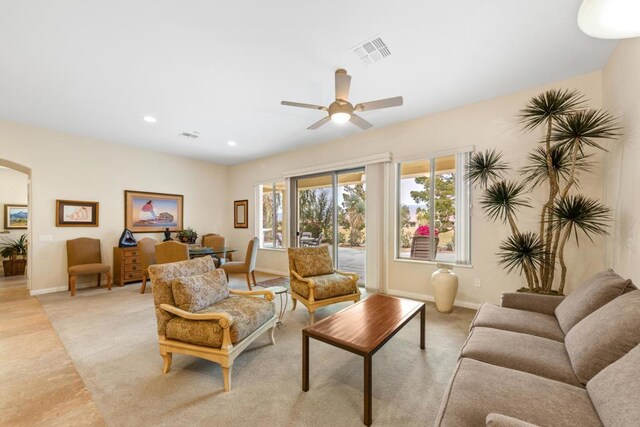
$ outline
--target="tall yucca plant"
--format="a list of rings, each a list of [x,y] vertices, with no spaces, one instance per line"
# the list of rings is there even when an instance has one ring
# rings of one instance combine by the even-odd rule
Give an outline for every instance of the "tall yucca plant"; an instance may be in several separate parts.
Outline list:
[[[484,192],[479,203],[490,219],[510,224],[511,236],[500,244],[499,261],[509,272],[516,271],[525,274],[530,292],[553,293],[557,260],[562,268],[558,293],[562,294],[565,285],[567,269],[564,258],[566,244],[572,232],[578,242],[579,230],[590,239],[595,235],[607,233],[606,228],[610,219],[610,211],[597,200],[570,193],[579,186],[579,175],[590,171],[592,164],[588,161],[592,155],[587,150],[605,150],[601,142],[614,139],[619,135],[615,118],[600,110],[586,109],[583,95],[576,91],[562,90],[550,90],[532,98],[520,113],[519,119],[525,132],[530,132],[542,127],[544,134],[541,144],[528,156],[526,165],[521,172],[521,182],[508,181],[504,178],[510,169],[502,159],[502,155],[494,150],[473,154],[470,161],[467,178]],[[540,210],[538,233],[522,232],[518,228],[516,215],[518,210],[531,206],[526,196],[526,191],[544,187],[549,194]]]

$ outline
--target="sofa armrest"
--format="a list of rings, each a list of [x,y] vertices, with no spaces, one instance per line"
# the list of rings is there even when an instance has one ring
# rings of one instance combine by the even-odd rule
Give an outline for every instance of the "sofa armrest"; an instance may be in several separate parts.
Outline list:
[[[334,269],[334,272],[341,275],[346,276],[350,278],[354,281],[357,282],[359,278],[359,275],[356,273],[352,273],[346,272],[336,269]]]
[[[267,289],[261,290],[243,291],[245,290],[235,290],[231,289],[230,288],[229,293],[233,295],[244,296],[255,296],[264,295],[264,297],[267,301],[271,301],[275,298],[275,294],[271,291]]]
[[[504,415],[493,413],[489,413],[486,418],[486,426],[497,427],[539,427],[535,425],[524,421],[519,419]]]
[[[560,296],[528,293],[520,292],[510,292],[502,294],[501,307],[510,308],[535,312],[544,314],[553,315],[557,306],[563,301],[564,297]]]
[[[291,270],[291,274],[293,275],[296,280],[307,283],[310,289],[315,288],[315,282],[310,278],[304,278],[298,274],[298,273],[293,270]]]

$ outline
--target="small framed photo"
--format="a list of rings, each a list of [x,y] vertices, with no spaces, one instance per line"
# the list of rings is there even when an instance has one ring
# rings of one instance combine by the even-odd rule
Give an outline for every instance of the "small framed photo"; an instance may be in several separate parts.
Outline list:
[[[4,204],[4,227],[6,230],[19,229],[28,229],[28,209],[27,205],[15,204]]]
[[[240,200],[238,201],[234,201],[234,228],[248,228],[248,200]]]
[[[83,201],[56,200],[56,227],[97,227],[99,224],[99,202]]]

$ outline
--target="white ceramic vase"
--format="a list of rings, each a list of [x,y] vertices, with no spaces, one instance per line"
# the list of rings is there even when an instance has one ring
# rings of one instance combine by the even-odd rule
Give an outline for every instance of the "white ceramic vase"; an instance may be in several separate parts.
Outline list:
[[[455,273],[451,271],[452,266],[443,264],[438,264],[439,269],[434,272],[431,277],[431,282],[434,289],[434,295],[436,307],[439,312],[446,313],[450,313],[453,309],[455,299],[457,294],[458,286],[458,279]]]

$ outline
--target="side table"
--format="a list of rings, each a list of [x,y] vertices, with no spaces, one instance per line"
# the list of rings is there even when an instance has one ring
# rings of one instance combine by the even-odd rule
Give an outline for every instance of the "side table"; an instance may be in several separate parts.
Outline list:
[[[278,295],[280,299],[280,307],[277,324],[278,328],[282,324],[282,320],[288,304],[288,291],[286,287],[282,286],[274,286],[266,288],[266,289],[271,291]]]

